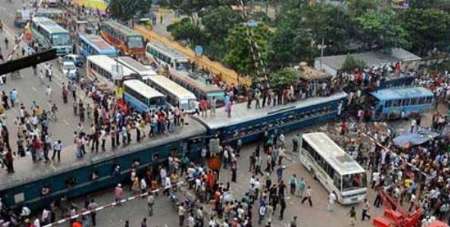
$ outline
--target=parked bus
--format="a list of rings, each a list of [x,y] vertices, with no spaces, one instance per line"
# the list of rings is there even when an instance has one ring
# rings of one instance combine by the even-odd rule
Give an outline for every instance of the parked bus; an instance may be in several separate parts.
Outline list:
[[[124,78],[133,76],[134,72],[124,67],[112,58],[104,55],[93,55],[87,57],[86,66],[86,76],[88,80],[92,82],[101,90],[107,93],[114,93],[116,85],[120,85],[120,84]]]
[[[168,69],[182,70],[186,71],[190,68],[188,58],[182,54],[159,43],[149,42],[146,47],[146,57],[158,64],[170,68]]]
[[[197,80],[189,76],[189,72],[182,71],[170,70],[169,78],[192,92],[199,98],[203,98],[212,99],[213,96],[219,103],[219,105],[223,104],[223,101],[225,97],[225,91],[217,86],[213,84],[205,83],[203,81]]]
[[[31,29],[33,38],[40,46],[47,49],[51,48],[55,48],[59,56],[68,54],[72,52],[72,43],[69,32],[65,29],[60,26],[55,22],[49,18],[41,17],[33,17],[32,22]]]
[[[143,57],[145,55],[145,51],[144,40],[142,35],[134,31],[130,28],[115,21],[111,20],[101,23],[101,30],[100,34],[107,42],[115,46],[119,51],[120,49],[121,54],[139,57]]]
[[[193,93],[166,77],[161,75],[156,75],[154,76],[150,76],[144,77],[144,81],[153,88],[166,95],[168,102],[173,106],[179,106],[183,110],[187,112],[194,112],[196,107],[197,99]]]
[[[149,66],[144,65],[141,63],[130,57],[126,56],[121,56],[116,59],[120,64],[121,64],[133,71],[142,77],[149,76],[154,76],[158,74]]]
[[[301,162],[322,185],[330,192],[335,192],[338,201],[342,204],[353,204],[363,201],[367,195],[367,174],[363,167],[362,167],[354,160],[325,133],[319,132],[307,133],[302,136],[301,148],[299,157]]]
[[[36,12],[34,13],[34,17],[46,17],[51,19],[60,24],[62,23],[65,15],[63,10],[54,8],[38,8]]]
[[[111,57],[116,57],[117,55],[117,50],[99,36],[96,35],[79,33],[79,38],[80,54],[85,57],[87,57],[91,55],[103,55]]]
[[[408,88],[390,88],[378,90],[369,94],[373,97],[374,106],[375,110],[375,119],[387,119],[408,117],[409,115],[424,112],[431,109],[433,106],[434,98],[434,94],[429,90],[425,88],[421,87],[412,87]]]
[[[124,101],[131,107],[138,112],[145,112],[157,110],[161,108],[166,108],[166,100],[163,94],[152,88],[143,82],[139,80],[131,79],[133,80],[127,80],[123,82],[124,93],[123,96]]]
[[[125,77],[134,75],[135,73],[131,70],[123,66],[118,62],[114,59],[104,55],[95,55],[87,57],[87,68],[86,73],[88,77],[91,76],[95,77],[100,76],[107,79],[111,81],[120,81]]]

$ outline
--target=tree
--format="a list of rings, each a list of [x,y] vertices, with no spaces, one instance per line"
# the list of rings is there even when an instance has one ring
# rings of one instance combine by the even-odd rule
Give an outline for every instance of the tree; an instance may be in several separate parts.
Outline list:
[[[277,89],[281,89],[286,86],[295,83],[298,79],[298,73],[295,69],[288,67],[287,68],[283,68],[271,74],[269,78],[269,82],[273,88]]]
[[[314,58],[318,53],[318,49],[312,45],[313,39],[311,33],[307,30],[300,28],[291,28],[287,25],[278,28],[275,32],[270,41],[270,67],[273,69],[285,67],[303,61],[312,62]]]
[[[124,21],[131,19],[135,16],[140,16],[149,12],[150,9],[152,4],[152,0],[110,0],[107,10],[110,12],[113,17],[118,19]]]
[[[388,49],[394,47],[400,47],[407,48],[410,46],[410,42],[408,40],[408,34],[406,30],[401,26],[399,21],[396,20],[396,16],[393,10],[388,9],[380,11],[370,10],[360,16],[355,18],[356,26],[360,30],[362,35],[362,39],[369,48],[375,47]]]
[[[348,7],[348,11],[350,15],[356,17],[361,15],[369,11],[370,10],[377,10],[380,6],[380,0],[348,0],[347,3]]]
[[[412,46],[411,50],[421,55],[425,55],[427,51],[431,50],[435,48],[442,50],[449,47],[450,33],[450,18],[449,14],[441,10],[435,9],[408,9],[398,14],[398,21],[400,21],[402,26],[409,34],[408,38]]]
[[[256,43],[261,60],[267,63],[268,49],[268,43],[271,33],[266,25],[259,23],[255,28],[249,28],[245,25],[241,24],[235,26],[229,33],[226,39],[227,51],[224,58],[224,62],[230,66],[242,75],[250,75],[254,80],[258,79],[257,71],[261,69],[255,67],[255,63],[254,57],[251,51],[250,38],[247,33],[247,29],[251,29],[251,41]]]
[[[345,72],[349,72],[357,68],[359,69],[363,69],[367,64],[363,60],[359,59],[355,59],[352,55],[349,54],[348,53],[344,62],[341,67],[341,70]]]
[[[191,19],[189,18],[183,18],[183,19],[170,25],[167,27],[167,31],[169,31],[176,41],[177,40],[182,41],[186,41],[190,46],[194,46],[203,42],[205,38],[199,27],[193,24]]]
[[[239,23],[244,22],[241,16],[237,11],[232,10],[230,6],[221,6],[217,7],[211,8],[204,13],[201,17],[201,22],[203,26],[203,30],[208,36],[212,40],[223,41],[227,35],[229,30]]]

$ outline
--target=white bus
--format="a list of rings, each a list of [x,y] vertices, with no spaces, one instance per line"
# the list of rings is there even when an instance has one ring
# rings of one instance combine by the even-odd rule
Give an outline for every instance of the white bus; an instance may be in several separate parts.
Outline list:
[[[122,80],[125,77],[135,75],[135,72],[124,66],[114,59],[105,55],[93,55],[87,57],[86,71],[86,75],[90,78],[94,78],[98,79],[102,77],[114,82],[118,80]]]
[[[166,108],[166,100],[163,94],[152,88],[140,80],[133,79],[131,80],[127,80],[123,82],[124,91],[123,98],[125,102],[137,112],[145,112],[157,110],[161,108]]]
[[[40,46],[47,49],[50,48],[55,48],[59,56],[68,54],[72,52],[72,44],[69,32],[54,21],[48,18],[44,17],[34,17],[32,20],[31,28],[33,39],[37,41]]]
[[[317,132],[315,133],[308,133],[303,135],[300,154],[300,160],[305,167],[307,169],[312,173],[315,178],[319,180],[326,189],[330,192],[336,192],[337,200],[342,204],[352,204],[357,203],[365,199],[367,194],[367,174],[363,167],[362,167],[354,160],[326,134],[321,132]]]
[[[146,57],[153,61],[159,65],[166,66],[170,69],[180,70],[184,71],[190,68],[189,62],[187,57],[182,54],[159,43],[149,42],[146,47],[146,52],[145,50]]]
[[[157,75],[155,76],[150,76],[144,77],[144,81],[153,88],[166,95],[168,102],[173,106],[179,106],[179,108],[187,112],[194,112],[196,107],[197,100],[195,95],[191,92],[185,88],[179,85],[173,81],[166,77],[161,75]]]
[[[148,76],[154,76],[158,74],[149,66],[143,65],[143,64],[128,56],[121,56],[116,58],[117,61],[124,66],[133,71],[137,74],[143,77]]]

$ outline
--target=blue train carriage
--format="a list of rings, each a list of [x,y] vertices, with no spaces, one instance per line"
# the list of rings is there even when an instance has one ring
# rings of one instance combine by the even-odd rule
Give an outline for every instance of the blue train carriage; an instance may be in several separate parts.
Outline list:
[[[216,117],[207,116],[207,118],[199,117],[194,117],[208,128],[208,135],[218,135],[222,142],[231,143],[236,141],[240,138],[244,144],[253,142],[263,137],[265,131],[273,132],[276,130],[283,133],[299,129],[320,123],[336,119],[338,115],[339,106],[344,106],[347,100],[347,93],[340,92],[327,97],[315,97],[304,100],[275,107],[267,107],[260,109],[248,109],[246,103],[237,104],[232,106],[232,117],[228,118],[227,114],[223,108],[216,109]]]
[[[375,117],[377,120],[384,119],[393,119],[409,117],[409,116],[422,113],[430,110],[433,106],[434,101],[434,96],[433,92],[423,87],[410,87],[408,88],[390,88],[378,90],[370,93],[370,94],[373,99],[373,105],[375,112]]]
[[[39,210],[44,207],[49,206],[52,201],[57,201],[62,198],[67,198],[69,199],[81,196],[103,189],[112,187],[120,182],[128,181],[131,169],[135,166],[139,174],[146,170],[145,169],[165,162],[171,153],[177,152],[179,156],[185,155],[194,161],[199,160],[201,148],[204,146],[204,138],[206,130],[201,124],[191,119],[187,119],[187,125],[168,136],[164,136],[157,138],[138,144],[134,144],[114,152],[106,152],[91,158],[87,156],[82,160],[65,165],[55,166],[56,170],[45,165],[36,166],[34,172],[18,172],[13,175],[4,175],[0,176],[0,195],[4,204],[9,207],[16,208],[20,208],[23,204],[29,207],[33,210]]]

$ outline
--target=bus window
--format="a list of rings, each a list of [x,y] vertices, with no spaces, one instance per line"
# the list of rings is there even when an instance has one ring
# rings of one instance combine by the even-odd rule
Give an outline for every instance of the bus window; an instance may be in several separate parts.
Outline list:
[[[52,37],[52,44],[56,46],[69,45],[70,45],[70,39],[69,34],[54,34]]]
[[[128,48],[143,48],[143,40],[141,36],[129,36],[128,39],[128,44],[127,42]]]
[[[410,105],[410,99],[404,99],[403,102],[403,106],[407,106]]]
[[[395,107],[400,106],[400,100],[392,100],[392,106]]]
[[[333,182],[336,188],[341,188],[342,184],[341,186],[341,177],[336,171],[333,176]]]
[[[358,188],[366,187],[366,174],[364,173],[359,173],[355,174],[351,174],[342,176],[342,180],[343,184],[342,187],[342,191],[346,191]]]

